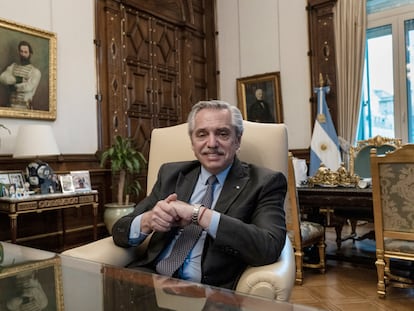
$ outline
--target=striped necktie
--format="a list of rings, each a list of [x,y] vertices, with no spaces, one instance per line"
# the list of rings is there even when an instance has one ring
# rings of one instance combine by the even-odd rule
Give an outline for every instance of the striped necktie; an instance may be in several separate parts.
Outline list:
[[[178,270],[199,238],[203,230],[201,226],[191,223],[183,229],[174,246],[170,254],[170,256],[159,261],[156,266],[156,271],[160,274],[164,275],[171,276]],[[200,203],[200,204],[210,209],[213,201],[214,186],[217,181],[216,175],[211,175],[207,181],[207,188],[205,193]]]

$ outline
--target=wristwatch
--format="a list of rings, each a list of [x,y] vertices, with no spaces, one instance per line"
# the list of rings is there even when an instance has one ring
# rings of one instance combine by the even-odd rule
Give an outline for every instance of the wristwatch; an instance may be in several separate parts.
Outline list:
[[[201,206],[203,205],[199,204],[195,204],[194,203],[193,208],[194,206],[191,220],[191,222],[194,224],[198,224],[198,218]]]

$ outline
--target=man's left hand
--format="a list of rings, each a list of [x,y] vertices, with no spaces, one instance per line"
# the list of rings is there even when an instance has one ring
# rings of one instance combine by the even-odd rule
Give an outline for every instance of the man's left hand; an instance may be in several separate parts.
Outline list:
[[[179,218],[178,223],[179,227],[184,227],[190,224],[191,223],[192,215],[194,208],[194,206],[188,203],[182,201],[176,200],[169,203],[172,205],[176,212]]]

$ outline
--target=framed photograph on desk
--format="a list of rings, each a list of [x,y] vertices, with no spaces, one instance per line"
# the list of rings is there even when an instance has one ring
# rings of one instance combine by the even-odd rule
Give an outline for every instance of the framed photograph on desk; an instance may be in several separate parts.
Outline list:
[[[0,172],[0,196],[4,196],[8,197],[11,196],[15,196],[19,194],[23,194],[24,190],[24,184],[25,184],[22,172],[20,171],[2,171],[4,172]]]
[[[71,171],[70,173],[72,177],[75,192],[76,191],[90,191],[91,189],[91,184],[89,171],[85,170],[81,170],[83,171]]]
[[[70,193],[75,191],[73,181],[72,175],[70,174],[66,174],[62,175],[59,175],[59,180],[61,184],[62,193]]]
[[[23,176],[21,172],[14,172],[9,174],[10,183],[15,185],[16,187],[16,189],[20,189],[24,190],[24,181]]]

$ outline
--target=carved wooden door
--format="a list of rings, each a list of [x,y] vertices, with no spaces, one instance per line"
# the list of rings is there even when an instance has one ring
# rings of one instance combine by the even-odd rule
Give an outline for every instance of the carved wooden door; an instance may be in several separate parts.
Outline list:
[[[193,104],[200,100],[217,98],[217,73],[216,66],[214,0],[152,0],[148,1],[130,0],[125,1],[113,0],[96,0],[96,26],[97,84],[99,150],[108,149],[116,135],[134,138],[140,151],[148,158],[151,132],[153,128],[175,125],[186,121],[186,117]],[[145,171],[140,178],[145,181]]]

